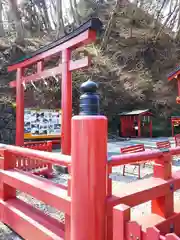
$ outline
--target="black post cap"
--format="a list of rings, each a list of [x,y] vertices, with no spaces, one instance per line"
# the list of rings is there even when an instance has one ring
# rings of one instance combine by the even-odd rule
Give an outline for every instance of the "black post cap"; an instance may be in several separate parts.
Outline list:
[[[98,87],[96,83],[90,80],[88,80],[81,85],[80,89],[83,94],[80,97],[80,115],[98,115],[100,114],[99,107],[99,96],[97,93],[97,91]]]

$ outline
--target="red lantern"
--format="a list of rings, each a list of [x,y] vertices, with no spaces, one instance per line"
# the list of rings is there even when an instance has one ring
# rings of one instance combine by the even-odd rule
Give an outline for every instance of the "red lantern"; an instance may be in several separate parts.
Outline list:
[[[179,104],[180,104],[180,96],[177,96],[176,99],[176,103]]]

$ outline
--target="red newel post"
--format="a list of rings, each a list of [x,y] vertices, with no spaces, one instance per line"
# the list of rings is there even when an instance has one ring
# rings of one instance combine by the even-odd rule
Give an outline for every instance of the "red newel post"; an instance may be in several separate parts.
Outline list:
[[[62,62],[63,66],[62,73],[61,92],[62,98],[61,102],[62,114],[62,125],[61,142],[62,154],[70,155],[71,153],[71,128],[72,108],[72,75],[70,69],[69,71],[69,66],[71,54],[70,49],[66,49],[62,51]]]
[[[12,187],[6,184],[2,181],[1,180],[0,189],[0,199],[4,201],[6,201],[13,198],[16,198],[16,189],[15,189]],[[2,160],[1,169],[2,170],[10,170],[15,168],[15,158],[8,150],[4,150],[4,159]]]
[[[159,215],[165,218],[171,217],[173,215],[174,211],[174,196],[173,192],[174,186],[172,185],[169,190],[169,193],[164,196],[162,196],[153,200],[152,203],[152,213],[158,214]],[[160,178],[166,180],[170,179],[172,176],[172,158],[171,154],[167,152],[168,153],[164,153],[161,158],[157,159],[156,160],[154,164],[154,177],[156,178]]]
[[[18,68],[17,70],[16,77],[17,84],[16,91],[16,145],[19,146],[23,146],[24,144],[24,88],[22,82],[23,70],[22,68]]]
[[[89,81],[82,85],[81,89],[84,93],[81,97],[80,109],[81,108],[80,116],[73,117],[72,122],[72,167],[71,171],[72,177],[72,190],[71,227],[71,240],[105,240],[105,223],[106,209],[105,205],[106,201],[106,170],[107,148],[107,121],[106,117],[98,116],[98,109],[99,99],[96,93],[97,85],[90,81]]]

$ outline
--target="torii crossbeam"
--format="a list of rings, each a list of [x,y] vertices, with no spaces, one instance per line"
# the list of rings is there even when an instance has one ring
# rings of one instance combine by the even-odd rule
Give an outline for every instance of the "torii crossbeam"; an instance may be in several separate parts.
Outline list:
[[[16,71],[16,80],[11,82],[10,85],[12,87],[16,87],[16,145],[21,146],[25,145],[24,144],[24,84],[32,81],[36,81],[53,76],[62,75],[61,88],[61,98],[62,120],[61,145],[62,153],[69,155],[71,151],[71,128],[72,106],[72,71],[84,68],[89,66],[90,62],[90,58],[88,57],[75,61],[71,60],[71,54],[72,50],[82,46],[90,43],[96,40],[96,35],[97,31],[101,30],[102,24],[100,20],[96,18],[93,18],[78,28],[78,29],[64,37],[44,47],[33,53],[29,56],[19,61],[15,62],[8,66],[8,72]],[[58,55],[62,57],[62,62],[57,66],[51,69],[44,69],[44,61]],[[32,66],[32,65],[36,65],[36,72],[30,75],[25,76],[24,70]]]

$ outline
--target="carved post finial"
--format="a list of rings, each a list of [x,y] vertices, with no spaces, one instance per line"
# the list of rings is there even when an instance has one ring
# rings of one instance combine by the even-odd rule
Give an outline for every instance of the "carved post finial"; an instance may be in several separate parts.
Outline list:
[[[81,85],[80,89],[83,94],[80,97],[80,115],[98,115],[100,114],[99,105],[99,96],[97,93],[97,91],[98,87],[96,83],[90,80],[88,80]]]

